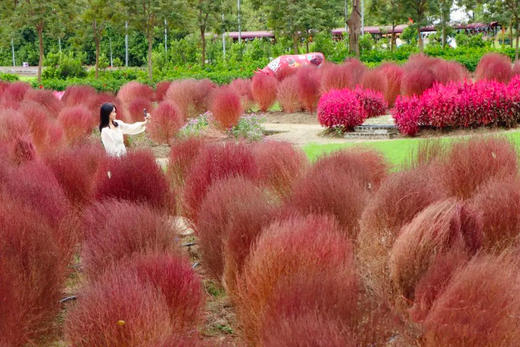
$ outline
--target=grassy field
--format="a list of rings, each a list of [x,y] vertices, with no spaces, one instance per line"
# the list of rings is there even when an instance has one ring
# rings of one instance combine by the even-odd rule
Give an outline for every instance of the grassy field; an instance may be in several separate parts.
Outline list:
[[[410,157],[410,154],[416,150],[421,142],[428,141],[432,141],[431,139],[419,138],[408,138],[404,139],[375,141],[360,143],[330,144],[323,145],[311,144],[304,146],[303,150],[312,162],[321,156],[331,152],[347,148],[355,147],[370,148],[382,152],[388,162],[396,168],[406,164]],[[520,129],[511,131],[503,132],[496,135],[477,135],[480,136],[492,136],[505,137],[520,151]],[[441,143],[448,145],[455,141],[460,141],[468,137],[446,137],[434,138],[433,141],[441,141]]]

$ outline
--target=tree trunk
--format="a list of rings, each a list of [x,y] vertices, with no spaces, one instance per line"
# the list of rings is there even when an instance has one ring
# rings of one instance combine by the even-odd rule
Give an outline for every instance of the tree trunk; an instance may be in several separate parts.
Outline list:
[[[202,47],[201,62],[202,66],[205,66],[206,50],[206,45],[205,32],[205,28],[204,26],[200,26],[201,42]]]
[[[442,48],[445,49],[446,45],[446,27],[444,23],[442,25]]]
[[[420,53],[423,53],[424,51],[424,42],[421,33],[421,28],[422,27],[418,26],[418,44]]]
[[[293,41],[293,54],[298,54],[299,52],[299,38],[297,33],[295,33],[292,35]]]
[[[307,37],[306,42],[306,53],[309,53],[309,37]]]
[[[392,27],[391,42],[390,46],[391,48],[391,52],[393,52],[396,45],[396,38],[395,27],[396,27],[395,23],[392,23]]]
[[[517,18],[516,35],[516,41],[515,58],[515,62],[518,62],[519,58],[519,50],[520,32],[520,20],[518,19]]]
[[[511,20],[510,27],[510,46],[513,47],[514,47],[513,38],[513,23]]]
[[[97,23],[95,19],[93,23],[93,28],[95,44],[96,53],[95,70],[95,78],[98,79],[99,64],[100,48],[100,42],[97,29]]]
[[[153,81],[152,66],[152,54],[153,34],[153,28],[149,28],[149,31],[147,35],[148,47],[148,73],[149,81],[151,82]]]
[[[354,53],[358,59],[360,55],[359,42],[360,33],[361,25],[360,2],[360,0],[352,0],[352,9],[350,17],[347,22],[349,31],[349,47],[350,53]]]
[[[43,37],[43,26],[41,23],[37,28],[39,43],[39,57],[38,76],[38,83],[41,84],[41,80],[43,63],[44,56]]]

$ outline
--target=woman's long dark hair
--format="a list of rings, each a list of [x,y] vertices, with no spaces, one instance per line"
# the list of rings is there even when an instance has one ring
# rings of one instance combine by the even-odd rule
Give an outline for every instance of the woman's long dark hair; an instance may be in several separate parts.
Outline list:
[[[100,113],[100,121],[99,128],[100,132],[101,132],[103,128],[109,126],[110,120],[110,115],[113,110],[116,109],[115,105],[111,103],[105,103],[101,106]],[[117,127],[118,126],[117,122],[112,122],[113,125]]]

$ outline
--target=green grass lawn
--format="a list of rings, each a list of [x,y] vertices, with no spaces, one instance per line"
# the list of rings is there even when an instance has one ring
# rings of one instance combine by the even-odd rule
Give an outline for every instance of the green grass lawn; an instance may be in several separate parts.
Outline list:
[[[328,153],[339,150],[352,147],[358,147],[374,149],[383,153],[388,162],[395,167],[399,167],[407,163],[411,154],[416,150],[420,143],[429,140],[424,138],[407,138],[403,139],[391,140],[337,144],[329,144],[323,145],[311,144],[304,146],[303,150],[311,161],[315,160],[319,157]],[[520,129],[497,135],[477,135],[480,136],[502,136],[506,138],[520,151]],[[433,140],[448,144],[455,141],[461,141],[465,137],[459,138],[447,137],[433,138]]]

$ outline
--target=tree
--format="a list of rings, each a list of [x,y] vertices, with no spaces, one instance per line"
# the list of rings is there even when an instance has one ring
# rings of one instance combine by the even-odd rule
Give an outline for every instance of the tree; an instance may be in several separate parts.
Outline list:
[[[360,0],[352,0],[352,8],[350,16],[347,21],[349,36],[349,49],[351,53],[355,53],[356,57],[360,57],[359,40],[361,28],[361,13]]]
[[[407,17],[405,12],[402,8],[402,1],[398,0],[373,0],[370,4],[368,10],[370,17],[374,20],[375,24],[382,25],[386,25],[390,23],[392,28],[391,41],[391,51],[393,51],[396,45],[396,35],[395,30],[396,26],[403,23],[407,21]]]
[[[160,25],[162,26],[165,20],[169,23],[175,23],[176,26],[181,27],[185,24],[185,18],[182,13],[185,13],[184,2],[177,0],[121,0],[127,14],[133,20],[129,23],[138,30],[143,32],[146,38],[148,45],[147,62],[148,60],[148,77],[151,82],[153,78],[152,63],[152,55],[153,41],[155,34],[155,28]]]
[[[221,13],[223,2],[222,0],[188,0],[188,5],[191,10],[195,15],[196,21],[196,25],[199,30],[201,38],[201,48],[202,52],[201,57],[201,63],[203,67],[205,65],[206,55],[206,39],[205,35],[207,30],[214,25],[218,21],[218,17]]]
[[[338,25],[338,15],[341,11],[343,4],[343,0],[330,0],[326,1],[314,0],[252,0],[252,4],[257,11],[263,11],[267,16],[267,22],[268,28],[274,31],[277,36],[283,36],[292,40],[294,53],[297,54],[301,38],[309,38],[314,30],[329,30]]]
[[[520,0],[489,0],[488,11],[495,16],[499,16],[503,23],[509,18],[511,37],[511,46],[513,46],[513,29],[514,27],[516,32],[515,57],[515,61],[518,61],[519,57],[520,26]]]
[[[4,3],[10,3],[5,6],[8,11],[12,14],[8,22],[14,27],[20,27],[24,25],[28,25],[33,27],[38,35],[39,49],[38,82],[41,82],[42,66],[43,68],[44,51],[43,38],[44,32],[51,32],[65,25],[70,22],[75,9],[76,4],[74,0],[48,0],[44,1],[38,0],[14,0]]]
[[[442,47],[445,48],[446,46],[446,30],[448,25],[450,21],[450,16],[453,5],[453,0],[438,0],[438,11],[440,19],[441,35]]]
[[[82,6],[84,10],[81,14],[81,22],[87,25],[83,26],[86,30],[91,33],[95,46],[96,55],[95,62],[95,75],[98,79],[100,52],[100,43],[103,37],[107,25],[112,22],[118,13],[121,13],[122,10],[119,3],[115,1],[112,2],[104,0],[82,0]]]
[[[413,20],[414,24],[418,29],[418,41],[419,49],[422,53],[424,49],[424,42],[422,38],[421,31],[421,27],[428,25],[430,23],[429,18],[430,17],[437,13],[438,7],[438,0],[400,0],[403,11],[407,16]]]

